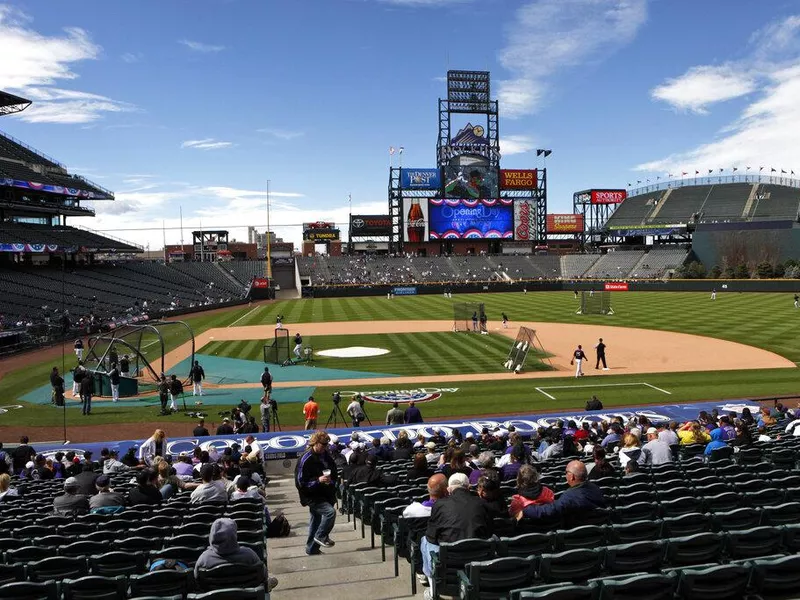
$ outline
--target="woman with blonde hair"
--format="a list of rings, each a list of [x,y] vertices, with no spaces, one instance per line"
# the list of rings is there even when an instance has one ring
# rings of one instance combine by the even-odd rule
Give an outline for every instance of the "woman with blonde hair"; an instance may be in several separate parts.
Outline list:
[[[167,452],[167,438],[165,432],[160,429],[156,429],[153,435],[142,444],[139,450],[139,461],[148,466],[153,466],[154,461],[157,456],[164,457]]]
[[[18,496],[18,489],[10,487],[10,477],[8,473],[2,473],[0,476],[0,501],[7,496]]]
[[[159,456],[154,459],[154,466],[158,475],[157,486],[160,490],[163,498],[167,499],[176,493],[180,490],[192,490],[198,487],[200,484],[193,482],[186,482],[175,474],[171,464],[166,460]]]
[[[682,426],[677,432],[681,446],[695,444],[706,444],[712,440],[707,430],[697,421],[689,421]]]
[[[622,447],[619,451],[619,458],[621,467],[625,467],[630,460],[637,461],[641,453],[639,437],[631,433],[626,433],[622,439]]]

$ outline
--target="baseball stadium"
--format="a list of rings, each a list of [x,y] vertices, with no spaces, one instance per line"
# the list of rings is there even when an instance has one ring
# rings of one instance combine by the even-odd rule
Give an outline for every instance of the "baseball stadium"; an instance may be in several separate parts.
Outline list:
[[[302,225],[302,247],[279,241],[233,243],[224,229],[193,231],[191,244],[165,247],[160,260],[144,259],[144,247],[70,223],[116,195],[21,141],[0,134],[0,314],[0,432],[10,478],[2,476],[0,598],[290,598],[304,593],[325,598],[793,598],[800,592],[800,483],[796,434],[800,353],[800,179],[772,168],[680,172],[653,183],[577,190],[569,214],[548,212],[548,168],[504,169],[500,149],[499,112],[488,72],[450,70],[439,102],[437,141],[429,167],[389,166],[385,214],[351,214],[346,225],[321,219]],[[231,519],[241,547],[258,557],[258,565],[208,566],[205,547]],[[456,539],[433,525],[455,506],[472,516]],[[92,505],[83,496],[148,494],[158,501]],[[2,92],[0,115],[28,109],[29,99]],[[200,494],[222,480],[223,498]],[[98,494],[74,491],[89,477]],[[548,489],[551,499],[525,496],[532,489]],[[304,533],[310,512],[318,532]],[[401,440],[419,446],[403,454]]]

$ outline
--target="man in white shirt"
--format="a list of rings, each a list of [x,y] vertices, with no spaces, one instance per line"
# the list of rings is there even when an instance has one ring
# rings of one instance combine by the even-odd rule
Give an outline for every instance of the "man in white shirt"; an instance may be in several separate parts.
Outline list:
[[[346,411],[351,418],[353,427],[359,427],[362,421],[365,420],[365,414],[362,406],[358,399],[355,397],[347,407]]]
[[[447,479],[444,474],[439,473],[433,475],[428,479],[427,486],[430,498],[422,502],[413,502],[405,508],[402,514],[403,518],[430,517],[432,508],[434,504],[437,500],[447,496]]]

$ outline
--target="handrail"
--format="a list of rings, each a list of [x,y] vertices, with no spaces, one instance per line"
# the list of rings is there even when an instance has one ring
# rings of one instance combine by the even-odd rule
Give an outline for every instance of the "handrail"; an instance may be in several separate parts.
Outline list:
[[[785,175],[777,176],[745,173],[741,175],[699,175],[692,177],[688,176],[676,179],[675,178],[639,187],[629,187],[627,195],[630,197],[675,188],[703,185],[711,185],[731,183],[742,183],[776,185],[796,188],[800,188],[800,179]]]
[[[69,225],[69,227],[76,229],[85,231],[91,233],[100,237],[108,238],[113,240],[139,249],[139,251],[144,251],[144,248],[140,245],[106,233],[101,233],[85,226],[81,226]]]
[[[66,166],[60,162],[56,160],[42,152],[37,150],[7,133],[0,131],[0,136],[2,136],[8,140],[20,146],[42,158],[56,165],[65,170],[66,170]]]

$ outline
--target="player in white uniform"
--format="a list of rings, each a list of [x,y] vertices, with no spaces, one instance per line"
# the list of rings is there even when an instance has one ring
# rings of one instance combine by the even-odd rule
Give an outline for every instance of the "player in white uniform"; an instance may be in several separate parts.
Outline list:
[[[573,359],[571,360],[571,364],[575,364],[576,370],[575,377],[577,378],[584,375],[581,367],[583,360],[587,358],[580,344],[577,348],[573,353]]]
[[[712,289],[711,298],[711,300],[715,300],[716,298],[716,288]]]

